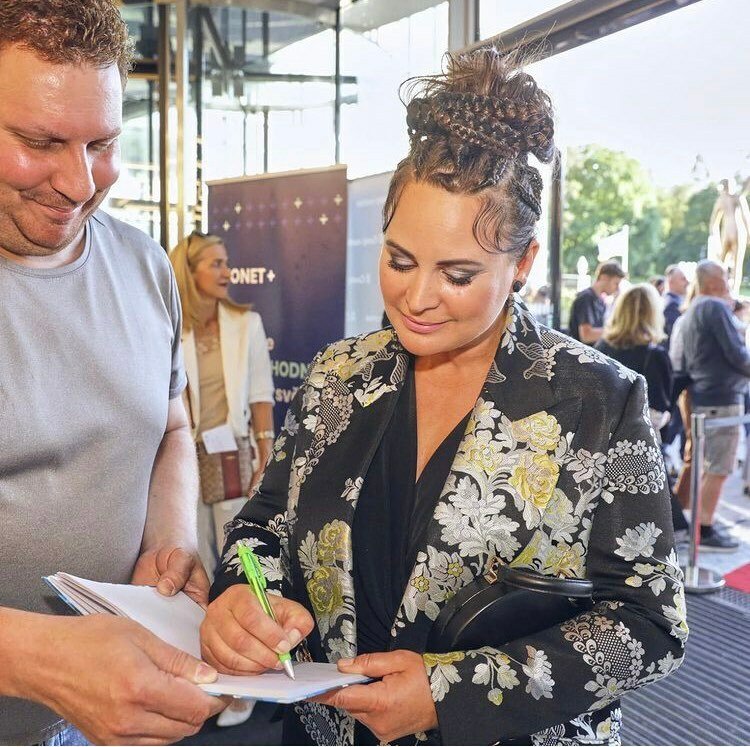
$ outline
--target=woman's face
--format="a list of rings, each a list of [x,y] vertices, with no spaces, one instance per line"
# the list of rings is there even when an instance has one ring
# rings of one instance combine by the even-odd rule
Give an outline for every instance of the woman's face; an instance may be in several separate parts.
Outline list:
[[[205,297],[221,300],[228,298],[228,288],[230,280],[230,272],[226,249],[222,244],[214,244],[203,249],[196,267],[192,274],[197,290]]]
[[[476,196],[452,193],[427,183],[410,182],[404,189],[386,233],[380,261],[380,282],[386,313],[405,348],[414,355],[420,356],[462,351],[480,344],[496,333],[503,322],[503,311],[514,279],[526,279],[538,247],[534,240],[517,267],[510,254],[485,251],[474,237],[472,227],[481,203]]]

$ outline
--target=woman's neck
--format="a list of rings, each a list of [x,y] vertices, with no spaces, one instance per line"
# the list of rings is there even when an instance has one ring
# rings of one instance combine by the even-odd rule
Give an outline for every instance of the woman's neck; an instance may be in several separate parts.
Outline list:
[[[216,321],[218,316],[218,299],[206,297],[201,297],[196,309],[197,321],[198,326],[205,327]]]

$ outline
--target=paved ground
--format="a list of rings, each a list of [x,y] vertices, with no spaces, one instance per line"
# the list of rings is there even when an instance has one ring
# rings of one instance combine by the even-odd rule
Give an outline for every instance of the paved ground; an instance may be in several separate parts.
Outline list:
[[[717,511],[717,517],[719,521],[730,527],[730,531],[741,543],[738,551],[731,553],[700,552],[698,565],[715,571],[723,575],[740,566],[750,563],[750,496],[745,494],[746,484],[743,480],[743,468],[741,463],[735,472],[727,481]],[[684,543],[680,547],[680,556],[684,561],[687,557],[687,553]],[[740,444],[740,453],[745,453],[745,444]]]

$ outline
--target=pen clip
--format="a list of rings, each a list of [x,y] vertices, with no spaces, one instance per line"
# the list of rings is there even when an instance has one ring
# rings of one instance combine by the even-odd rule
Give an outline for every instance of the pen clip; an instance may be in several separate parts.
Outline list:
[[[252,549],[241,543],[237,543],[237,551],[240,560],[249,582],[260,591],[264,591],[267,585],[267,583],[258,559]]]

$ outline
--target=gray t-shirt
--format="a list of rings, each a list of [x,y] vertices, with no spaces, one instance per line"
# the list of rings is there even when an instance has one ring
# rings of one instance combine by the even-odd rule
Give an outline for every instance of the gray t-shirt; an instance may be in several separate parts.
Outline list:
[[[146,518],[148,489],[154,460],[166,426],[169,400],[179,395],[186,383],[180,351],[180,306],[174,276],[164,251],[147,236],[99,211],[87,223],[84,253],[73,264],[50,270],[29,269],[0,256],[0,606],[50,613],[67,612],[42,581],[42,576],[61,570],[101,581],[128,583],[139,551]],[[0,697],[0,743],[28,744],[48,738],[58,727],[59,717],[34,702]]]

